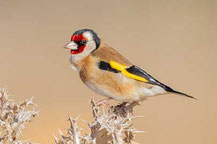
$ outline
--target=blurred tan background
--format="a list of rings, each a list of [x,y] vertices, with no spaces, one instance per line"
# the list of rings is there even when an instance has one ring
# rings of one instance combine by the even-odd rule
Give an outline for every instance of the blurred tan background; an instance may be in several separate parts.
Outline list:
[[[117,49],[131,61],[145,70],[164,83],[176,89],[187,93],[194,96],[199,99],[198,101],[183,97],[174,95],[168,95],[156,97],[148,100],[141,103],[141,106],[136,108],[135,115],[144,115],[144,117],[135,121],[135,127],[147,132],[136,136],[136,141],[143,144],[216,144],[217,142],[217,62],[217,1],[213,0],[154,0],[78,0],[7,0],[0,0],[0,87],[4,87],[8,89],[10,96],[17,101],[25,100],[27,98],[34,97],[34,101],[39,105],[37,108],[40,112],[40,116],[32,123],[28,125],[24,132],[25,138],[43,144],[53,143],[53,138],[52,134],[58,135],[58,129],[65,131],[68,125],[67,118],[67,113],[74,117],[80,115],[81,119],[90,120],[91,114],[88,102],[93,95],[98,100],[103,98],[90,91],[80,80],[77,73],[72,70],[68,61],[69,51],[62,48],[70,39],[72,33],[76,30],[83,28],[92,28],[108,43]],[[83,126],[82,121],[79,125]]]

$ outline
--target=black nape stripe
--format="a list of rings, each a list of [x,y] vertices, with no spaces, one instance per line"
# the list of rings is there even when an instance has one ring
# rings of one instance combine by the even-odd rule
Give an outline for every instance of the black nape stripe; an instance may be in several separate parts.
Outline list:
[[[101,60],[98,64],[99,68],[103,70],[110,71],[111,72],[118,73],[121,72],[117,70],[112,68],[109,63],[102,61]]]

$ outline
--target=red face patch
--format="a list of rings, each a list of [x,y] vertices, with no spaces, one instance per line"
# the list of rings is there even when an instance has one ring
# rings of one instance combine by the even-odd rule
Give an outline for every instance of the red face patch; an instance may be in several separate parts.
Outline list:
[[[78,41],[76,42],[83,40],[81,39],[85,39],[84,38],[82,34],[78,35],[74,35],[71,37],[71,41]]]
[[[83,40],[86,40],[85,36],[84,38],[82,34],[79,35],[74,35],[71,37],[71,41],[75,41],[73,42],[77,43]],[[78,50],[71,50],[71,54],[78,54],[83,52],[86,46],[87,45],[81,45],[79,46],[78,44]]]
[[[83,52],[86,46],[84,45],[83,46],[79,46],[78,49],[79,50],[71,50],[71,54],[78,54]]]

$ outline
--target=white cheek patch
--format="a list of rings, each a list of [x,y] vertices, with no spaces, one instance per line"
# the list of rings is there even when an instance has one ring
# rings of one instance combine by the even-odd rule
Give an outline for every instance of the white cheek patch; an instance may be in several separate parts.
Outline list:
[[[88,42],[83,52],[76,54],[71,54],[70,57],[70,62],[73,64],[78,62],[90,54],[96,47],[95,42],[91,41],[92,42]]]
[[[93,40],[93,36],[92,36],[91,32],[88,31],[84,33],[83,32],[84,38],[85,36],[88,40],[89,41]]]

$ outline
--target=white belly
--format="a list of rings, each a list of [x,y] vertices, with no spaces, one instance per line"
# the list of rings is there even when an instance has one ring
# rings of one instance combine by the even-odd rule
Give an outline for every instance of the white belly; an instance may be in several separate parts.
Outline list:
[[[145,88],[140,88],[140,90],[139,90],[141,95],[145,97],[149,97],[158,95],[166,93],[166,91],[161,87],[156,85],[151,88],[149,88],[143,87]]]
[[[95,86],[88,83],[85,83],[86,86],[98,94],[101,95],[112,98],[119,101],[130,101],[128,100],[123,97],[115,95],[113,93],[106,89]]]

